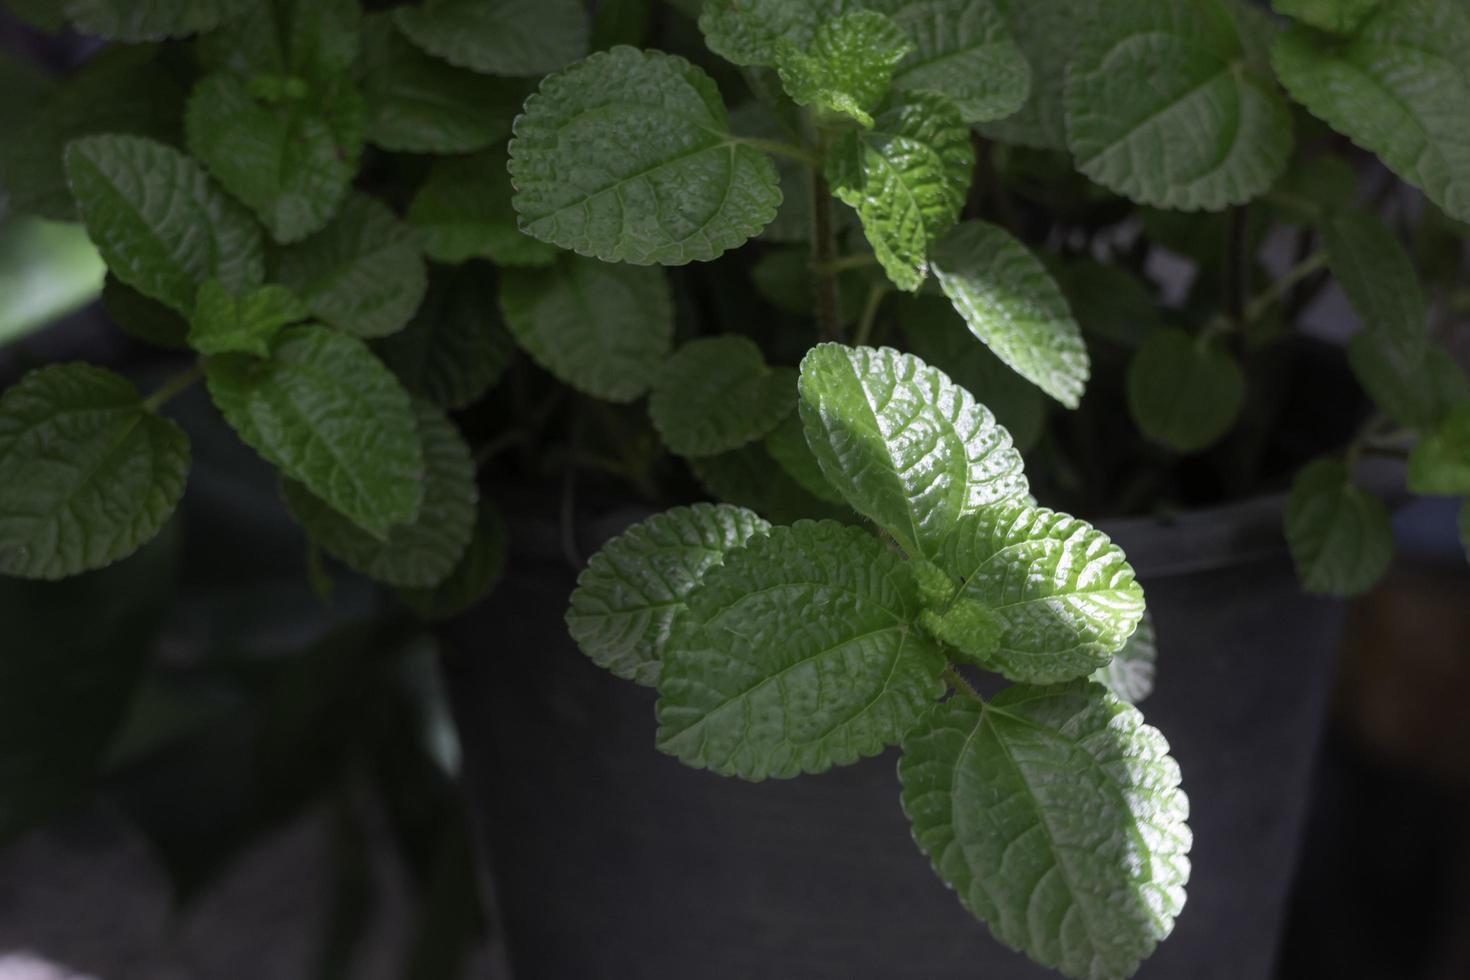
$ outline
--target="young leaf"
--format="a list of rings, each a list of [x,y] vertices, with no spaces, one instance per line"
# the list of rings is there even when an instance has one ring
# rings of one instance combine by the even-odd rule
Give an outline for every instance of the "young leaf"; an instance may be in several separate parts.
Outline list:
[[[384,337],[403,328],[417,310],[426,289],[427,274],[415,234],[379,200],[354,193],[327,227],[309,239],[275,253],[272,263],[273,277],[298,293],[307,303],[313,314],[329,325],[361,338]]]
[[[587,656],[616,675],[649,686],[657,684],[661,663],[675,617],[685,610],[685,600],[711,568],[721,563],[729,552],[743,545],[753,536],[770,532],[770,525],[751,511],[728,505],[697,504],[665,511],[635,525],[605,544],[581,572],[565,618],[573,639]]]
[[[216,280],[210,279],[198,289],[196,308],[190,322],[188,344],[206,356],[233,353],[246,353],[269,358],[272,339],[286,326],[308,318],[308,312],[304,304],[289,290],[278,285],[268,285],[242,292],[231,291]]]
[[[795,376],[789,368],[767,366],[759,347],[743,336],[729,335],[695,340],[682,347],[660,368],[650,396],[649,410],[652,421],[669,450],[686,458],[711,456],[730,451],[765,436],[792,412],[795,399]]]
[[[866,236],[888,276],[900,289],[915,292],[925,278],[929,248],[955,225],[964,202],[974,162],[969,133],[954,104],[942,96],[928,92],[915,92],[903,103],[889,108],[878,116],[872,130],[846,133],[833,147],[827,161],[827,177],[836,196],[856,210]]]
[[[1009,436],[988,411],[942,373],[910,355],[889,349],[853,348],[824,343],[812,349],[802,361],[799,385],[800,407],[809,444],[827,479],[855,509],[894,537],[912,558],[934,555],[964,512],[1028,494],[1022,461]]]
[[[673,265],[709,260],[755,236],[775,216],[780,200],[777,173],[769,158],[731,135],[727,114],[714,83],[703,71],[676,56],[621,47],[597,54],[543,81],[517,121],[510,149],[510,173],[517,192],[513,202],[524,231],[538,239],[608,261]]]
[[[1220,0],[1104,0],[1090,29],[1074,35],[1079,43],[1067,71],[1064,100],[1068,146],[1083,174],[1138,203],[1179,210],[1217,210],[1245,202],[1267,190],[1285,169],[1292,147],[1292,117],[1268,73],[1253,65],[1234,19]]]
[[[391,527],[414,521],[423,498],[424,458],[409,397],[397,381],[360,340],[316,325],[290,327],[283,331],[268,362],[242,355],[227,355],[207,360],[206,378],[213,401],[246,444],[368,532],[385,539]]]
[[[608,401],[629,402],[643,395],[655,381],[672,347],[673,307],[666,277],[662,269],[608,264],[563,253],[548,269],[502,269],[500,299],[506,323],[518,343],[537,363],[574,388]]]
[[[816,458],[806,441],[805,430],[799,411],[794,411],[765,437],[765,448],[785,473],[812,496],[839,507],[845,505],[844,497],[826,479]]]
[[[425,301],[407,328],[377,342],[374,349],[410,393],[447,410],[463,408],[476,401],[500,379],[514,356],[515,344],[499,317],[494,285],[484,269],[468,268],[460,270],[435,269],[431,274]]]
[[[1428,316],[1426,302],[1410,257],[1389,228],[1369,212],[1351,211],[1335,215],[1322,224],[1323,239],[1332,274],[1344,291],[1367,329],[1378,335],[1382,344],[1399,363],[1417,365],[1422,361],[1428,342]]]
[[[467,446],[455,426],[440,410],[420,401],[413,408],[425,466],[422,503],[413,521],[392,526],[384,539],[364,531],[295,480],[283,481],[284,497],[294,518],[306,529],[313,541],[355,570],[384,583],[403,588],[431,588],[446,580],[457,567],[473,536],[478,498],[474,464]]]
[[[1360,331],[1351,338],[1347,346],[1349,363],[1357,379],[1383,413],[1398,424],[1423,431],[1431,429],[1447,416],[1457,402],[1470,400],[1470,379],[1451,355],[1440,346],[1430,346],[1418,364],[1406,365],[1397,358],[1395,347],[1378,332]]]
[[[699,14],[699,26],[710,50],[736,65],[775,67],[783,41],[805,49],[822,23],[840,15],[849,5],[848,0],[706,0]]]
[[[190,461],[189,440],[177,425],[152,413],[127,380],[89,364],[52,365],[30,373],[0,397],[0,574],[36,579],[56,579],[103,567],[131,554],[156,535],[173,512],[183,492]]]
[[[195,162],[171,148],[141,137],[110,135],[83,138],[70,144],[65,155],[68,179],[89,234],[114,275],[128,285],[188,316],[193,311],[197,287],[207,279],[216,278],[232,290],[260,285],[264,278],[261,235],[246,211],[219,191]]]
[[[1470,495],[1470,402],[1461,402],[1434,429],[1425,435],[1411,453],[1408,465],[1407,480],[1410,491],[1417,494],[1461,496]]]
[[[1423,189],[1429,198],[1454,217],[1470,220],[1470,119],[1462,110],[1470,99],[1470,13],[1463,4],[1428,0],[1398,0],[1380,5],[1348,39],[1334,37],[1297,25],[1280,35],[1272,51],[1272,61],[1278,76],[1292,96],[1331,127],[1377,155],[1402,179]]]
[[[1075,679],[1102,667],[1134,631],[1144,611],[1144,595],[1122,551],[1104,533],[1069,515],[1012,501],[979,509],[960,518],[954,530],[937,551],[932,561],[960,583],[950,600],[969,600],[985,606],[1000,621],[1001,633],[985,665],[1015,681],[1045,683]]]
[[[905,739],[899,766],[903,807],[912,824],[915,840],[967,909],[986,922],[999,941],[1072,978],[1127,978],[1169,933],[1184,904],[1192,836],[1187,824],[1189,806],[1165,738],[1133,709],[1086,680],[1058,686],[1009,688],[986,705],[963,696],[934,707]]]
[[[1286,537],[1303,587],[1312,593],[1347,597],[1364,592],[1374,585],[1388,568],[1395,544],[1386,509],[1377,497],[1353,485],[1347,467],[1335,459],[1319,459],[1303,467],[1294,480],[1285,518]]]
[[[1091,675],[1091,679],[1107,688],[1114,696],[1127,703],[1137,705],[1147,698],[1154,690],[1157,658],[1157,647],[1152,615],[1146,610],[1135,632],[1109,662]]]
[[[941,287],[972,332],[1014,370],[1069,408],[1077,408],[1091,371],[1086,346],[1063,293],[1040,260],[1004,229],[979,221],[968,221],[955,228],[939,242],[931,254],[931,265]]]
[[[393,13],[399,28],[414,44],[456,66],[491,75],[535,77],[555,71],[586,54],[588,46],[588,17],[580,0],[430,0],[421,7],[400,7]]]
[[[888,17],[870,10],[854,10],[820,24],[806,50],[786,40],[778,44],[777,64],[783,87],[796,103],[829,113],[848,116],[868,128],[874,124],[870,113],[888,93],[895,68],[913,49],[904,31]]]
[[[433,261],[455,265],[473,258],[487,258],[502,266],[521,267],[542,267],[552,264],[560,253],[558,249],[523,233],[518,227],[517,216],[511,204],[513,191],[504,148],[496,148],[473,156],[438,159],[411,203],[406,218],[421,236],[425,253]]]
[[[1079,26],[1088,22],[1090,4],[1080,4],[1075,0],[1027,0],[1024,4],[1006,0],[1003,7],[1010,33],[1030,68],[1029,87],[1022,104],[1015,112],[982,124],[979,128],[987,136],[998,141],[1043,149],[1065,150],[1067,145],[1063,98],[1067,65],[1074,51]]]
[[[1245,382],[1238,364],[1229,353],[1171,327],[1155,332],[1131,359],[1127,375],[1127,398],[1129,411],[1144,434],[1180,453],[1192,453],[1205,449],[1225,435],[1237,418],[1244,400]]]
[[[1352,34],[1383,0],[1272,0],[1272,6],[1278,13],[1289,16],[1318,29],[1339,34]]]
[[[445,620],[460,614],[483,599],[492,591],[502,574],[506,563],[507,533],[504,522],[495,506],[486,498],[481,497],[477,513],[473,536],[463,556],[447,579],[432,588],[397,590],[400,600],[422,618],[430,620]]]
[[[155,41],[209,31],[247,9],[254,0],[64,0],[66,13],[79,32],[118,41],[130,42]]]
[[[912,622],[918,611],[915,582],[903,562],[867,532],[832,522],[801,522],[754,537],[704,574],[701,584],[686,597],[687,611],[675,619],[658,681],[658,747],[690,765],[753,780],[789,777],[854,762],[897,742],[924,710],[943,693],[943,654]]]

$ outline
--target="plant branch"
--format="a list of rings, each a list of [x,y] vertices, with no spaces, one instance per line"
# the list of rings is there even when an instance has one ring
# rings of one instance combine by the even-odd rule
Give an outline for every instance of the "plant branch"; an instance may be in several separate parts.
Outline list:
[[[819,335],[825,340],[840,341],[842,334],[838,306],[836,273],[832,269],[836,251],[832,221],[832,200],[829,186],[821,167],[812,170],[811,201],[811,266],[814,277],[815,309]]]
[[[819,169],[821,164],[817,155],[802,147],[781,141],[752,137],[733,137],[732,142],[753,147],[768,153],[794,160],[814,169]]]
[[[986,703],[974,688],[959,672],[953,664],[948,664],[944,670],[943,675],[946,681],[961,695],[969,698],[982,705]]]
[[[887,283],[875,283],[870,287],[864,308],[858,323],[853,342],[855,346],[864,346],[869,343],[881,304],[888,291]]]
[[[187,369],[169,378],[149,395],[143,402],[144,409],[155,412],[173,398],[196,383],[204,375],[204,364],[201,358]]]
[[[1237,320],[1224,313],[1217,315],[1208,322],[1198,338],[1200,344],[1204,344],[1216,336],[1222,335],[1256,322],[1299,283],[1326,266],[1326,254],[1319,251],[1299,262],[1246,303],[1241,317]]]

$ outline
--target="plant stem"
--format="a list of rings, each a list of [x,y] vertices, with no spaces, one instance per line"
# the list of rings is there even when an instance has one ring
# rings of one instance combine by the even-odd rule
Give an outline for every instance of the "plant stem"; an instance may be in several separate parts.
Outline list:
[[[825,340],[840,341],[842,334],[838,308],[837,277],[832,268],[836,252],[832,221],[832,200],[829,186],[821,167],[815,167],[812,172],[811,199],[811,266],[814,277],[815,309],[819,335]]]
[[[882,283],[875,283],[870,287],[866,302],[855,333],[853,342],[855,346],[864,346],[869,343],[881,304],[888,291],[886,284]]]
[[[1244,313],[1245,322],[1252,323],[1265,313],[1298,283],[1326,266],[1327,259],[1325,252],[1319,251],[1302,260],[1286,272],[1247,304]]]
[[[951,664],[946,667],[943,673],[945,680],[961,695],[969,698],[982,705],[986,703],[970,683],[961,675],[956,667]]]
[[[144,409],[155,412],[174,397],[197,382],[204,375],[204,365],[202,359],[197,361],[189,368],[171,377],[151,393],[143,402]]]
[[[750,146],[768,153],[794,160],[814,169],[820,168],[820,160],[814,153],[802,147],[781,141],[752,137],[736,137],[731,141],[744,145]]]
[[[831,261],[821,270],[836,273],[875,266],[879,263],[876,256],[870,253],[858,253],[835,258]]]

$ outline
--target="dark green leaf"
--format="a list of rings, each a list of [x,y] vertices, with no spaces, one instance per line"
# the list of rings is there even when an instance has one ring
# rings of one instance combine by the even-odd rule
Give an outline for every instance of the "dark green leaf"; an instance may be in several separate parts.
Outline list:
[[[1456,403],[1470,400],[1470,379],[1450,354],[1440,346],[1431,346],[1417,364],[1409,366],[1398,360],[1393,347],[1376,332],[1362,331],[1352,337],[1347,346],[1349,363],[1355,375],[1381,411],[1398,424],[1423,431],[1431,429],[1447,416]]]
[[[1351,211],[1335,215],[1322,224],[1323,240],[1332,274],[1346,294],[1366,329],[1374,333],[1399,364],[1421,364],[1428,343],[1428,316],[1425,298],[1409,255],[1388,227],[1369,212]]]
[[[429,0],[423,6],[398,8],[395,12],[396,24],[410,40],[431,54],[457,66],[488,74],[508,76],[538,76],[557,70],[585,54],[588,48],[588,17],[580,0]]]
[[[1431,431],[1427,432],[1410,455],[1408,467],[1408,486],[1411,491],[1418,494],[1463,496],[1470,495],[1470,402],[1461,402]]]
[[[746,337],[731,335],[697,340],[685,345],[660,368],[649,399],[650,416],[666,446],[675,454],[688,457],[712,456],[733,450],[768,434],[792,411],[795,401],[795,376],[789,368],[768,366],[759,348]]]
[[[1394,543],[1388,515],[1383,503],[1375,496],[1353,485],[1347,468],[1335,459],[1319,459],[1302,468],[1294,481],[1286,513],[1286,535],[1301,583],[1309,592],[1346,597],[1367,591],[1383,576],[1392,558]]]
[[[459,615],[489,595],[502,575],[506,563],[507,533],[504,521],[493,503],[481,496],[473,535],[463,557],[448,578],[432,589],[401,589],[398,598],[424,619],[443,620]]]
[[[268,358],[272,340],[283,327],[308,318],[306,307],[289,289],[276,285],[269,285],[242,292],[232,292],[212,278],[200,287],[188,337],[189,345],[202,354],[248,353]]]
[[[80,32],[124,42],[154,41],[209,31],[247,9],[254,0],[57,0],[64,3],[67,16]]]
[[[1220,439],[1233,426],[1244,402],[1245,382],[1235,358],[1216,345],[1173,328],[1156,331],[1134,355],[1127,373],[1127,397],[1130,413],[1145,435],[1179,452],[1190,453],[1201,451]]]

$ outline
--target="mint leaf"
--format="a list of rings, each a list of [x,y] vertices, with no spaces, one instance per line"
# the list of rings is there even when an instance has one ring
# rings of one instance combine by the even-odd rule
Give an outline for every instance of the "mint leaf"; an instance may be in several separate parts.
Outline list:
[[[799,411],[793,411],[765,437],[765,448],[785,473],[805,491],[820,500],[839,506],[845,505],[844,497],[826,479],[816,458],[806,441],[805,430]]]
[[[1127,398],[1130,414],[1146,436],[1180,453],[1193,453],[1207,448],[1225,435],[1236,421],[1244,400],[1245,382],[1238,364],[1228,352],[1174,328],[1156,331],[1134,355],[1127,372]]]
[[[417,309],[426,290],[427,274],[415,234],[376,198],[353,193],[327,228],[302,242],[279,251],[272,258],[273,277],[303,297],[313,314],[328,324],[356,336],[370,338],[386,336],[404,328]]]
[[[267,362],[243,355],[226,355],[206,361],[206,381],[215,404],[246,444],[367,532],[385,540],[391,527],[414,521],[423,499],[424,455],[417,432],[413,407],[403,388],[360,340],[316,325],[288,327],[281,334]]]
[[[1332,274],[1347,295],[1367,330],[1377,334],[1381,342],[1401,364],[1419,365],[1428,346],[1428,315],[1426,302],[1410,257],[1389,228],[1369,212],[1351,211],[1335,215],[1322,224],[1323,240]]]
[[[230,21],[219,30],[206,34],[198,43],[202,61],[212,69],[231,71],[247,79],[265,76],[281,79],[296,78],[315,84],[350,72],[360,52],[360,31],[363,17],[357,0],[253,0],[246,15]]]
[[[473,258],[487,258],[502,266],[535,267],[550,265],[560,253],[556,248],[520,232],[511,200],[513,192],[504,148],[497,148],[472,156],[447,158],[436,161],[410,204],[406,219],[420,234],[426,256],[443,264],[458,264]]]
[[[474,531],[478,498],[474,465],[469,450],[456,427],[441,411],[421,401],[414,405],[417,434],[423,453],[422,503],[412,521],[391,526],[385,539],[366,532],[295,480],[283,482],[285,500],[294,518],[305,528],[314,542],[355,570],[383,583],[404,588],[431,588],[449,578],[466,552]]]
[[[1402,179],[1423,189],[1429,198],[1454,217],[1470,220],[1470,119],[1462,110],[1470,98],[1470,13],[1462,4],[1425,0],[1398,0],[1380,5],[1352,36],[1343,40],[1296,25],[1277,38],[1271,60],[1282,83],[1294,98],[1331,127],[1377,155]]]
[[[804,49],[823,22],[838,16],[851,5],[847,0],[705,0],[699,15],[699,26],[711,51],[737,65],[774,67],[777,63],[780,45],[783,41]]]
[[[1063,150],[1067,148],[1064,103],[1064,89],[1068,62],[1074,52],[1078,33],[1087,29],[1091,14],[1087,6],[1080,7],[1074,0],[1029,0],[1023,3],[1005,0],[1003,6],[1010,32],[1030,68],[1030,87],[1018,111],[982,124],[980,128],[985,135],[999,141],[1044,149]]]
[[[401,7],[393,12],[399,29],[419,47],[451,64],[486,74],[512,76],[538,76],[557,70],[585,54],[588,47],[588,17],[580,0],[430,0],[421,7]]]
[[[473,535],[464,555],[449,576],[435,587],[422,589],[399,589],[399,599],[423,619],[444,620],[459,615],[489,595],[502,575],[506,563],[507,533],[503,519],[490,501],[482,496],[479,505]]]
[[[1306,24],[1332,33],[1347,34],[1353,33],[1383,0],[1272,0],[1272,6],[1278,13],[1292,17]]]
[[[1340,461],[1320,458],[1303,467],[1294,480],[1285,517],[1286,536],[1302,587],[1313,593],[1346,597],[1367,591],[1387,570],[1395,546],[1387,512],[1379,498],[1353,485],[1349,471]]]
[[[901,560],[865,531],[829,522],[801,522],[754,537],[704,574],[701,584],[686,597],[687,611],[677,618],[665,647],[658,685],[658,747],[689,765],[754,780],[820,771],[870,756],[897,742],[930,703],[942,695],[943,654],[911,623],[918,610],[914,579]]]
[[[1069,408],[1077,408],[1091,370],[1087,350],[1064,295],[1043,264],[1026,247],[1001,228],[979,221],[966,221],[944,237],[931,253],[931,265],[940,285],[975,336],[1018,373]]]
[[[499,316],[495,288],[483,269],[469,268],[458,270],[433,270],[425,299],[411,323],[403,330],[377,342],[376,351],[409,392],[445,409],[461,409],[478,400],[501,378],[514,356],[515,345]]]
[[[1192,836],[1186,824],[1189,806],[1165,738],[1136,711],[1088,681],[1054,687],[1011,687],[985,705],[963,696],[934,707],[905,739],[899,766],[903,805],[918,845],[967,909],[987,923],[997,940],[1072,978],[1128,977],[1169,933],[1184,904]]]
[[[29,373],[0,397],[0,574],[36,579],[57,579],[102,567],[126,557],[155,536],[173,512],[183,492],[190,461],[189,440],[178,426],[148,410],[129,381],[103,369],[77,363],[48,366]]]
[[[795,377],[790,368],[768,366],[756,344],[743,336],[728,335],[692,341],[682,347],[660,368],[649,399],[650,417],[666,446],[675,454],[687,457],[713,456],[732,450],[765,436],[792,412],[795,399]]]
[[[188,344],[203,355],[246,353],[269,358],[272,340],[284,326],[306,319],[309,314],[304,304],[289,289],[276,285],[268,285],[241,292],[230,291],[217,280],[206,280],[198,291],[196,308],[190,322]]]
[[[672,347],[673,306],[666,277],[662,269],[615,265],[563,254],[546,269],[502,269],[500,299],[506,323],[518,343],[537,363],[574,388],[608,401],[629,402],[643,395],[655,381]]]
[[[64,0],[66,13],[79,32],[125,42],[155,41],[209,31],[248,8],[253,0]]]
[[[1441,347],[1431,346],[1417,364],[1406,365],[1397,356],[1395,348],[1379,333],[1361,330],[1351,338],[1347,346],[1349,363],[1356,377],[1381,411],[1397,424],[1423,431],[1433,428],[1461,401],[1470,400],[1470,380],[1452,356]]]
[[[1146,699],[1154,689],[1157,658],[1156,636],[1151,614],[1146,610],[1135,632],[1109,662],[1091,675],[1091,679],[1107,688],[1114,696],[1127,703],[1136,705]]]
[[[844,505],[836,506],[806,490],[774,458],[765,441],[756,441],[726,453],[689,460],[690,467],[701,485],[713,496],[724,502],[748,508],[773,523],[789,524],[802,519],[832,519],[847,523],[853,520],[853,512]]]
[[[607,543],[593,556],[579,577],[565,620],[577,645],[594,662],[618,676],[651,686],[658,682],[660,667],[675,617],[685,610],[685,600],[709,570],[723,561],[728,552],[769,531],[771,526],[751,511],[727,505],[696,504],[666,511],[634,525]]]
[[[1001,634],[985,666],[1020,682],[1050,683],[1085,676],[1106,663],[1134,631],[1144,611],[1144,595],[1122,551],[1103,533],[1072,516],[1014,501],[981,508],[963,516],[933,557],[933,562],[960,583],[950,601],[969,600],[985,606],[1001,623]]]
[[[769,158],[731,135],[727,114],[713,81],[701,70],[676,56],[619,47],[595,55],[545,80],[515,123],[515,136],[510,145],[510,174],[518,192],[513,201],[524,231],[538,239],[608,261],[673,265],[711,259],[751,238],[773,219],[780,201],[777,173]]]
[[[1410,454],[1407,473],[1409,490],[1416,494],[1461,496],[1470,495],[1470,402],[1461,402],[1434,429],[1426,434]]]
[[[1217,210],[1247,201],[1267,190],[1284,171],[1292,148],[1291,116],[1268,74],[1251,64],[1234,20],[1219,0],[1116,0],[1105,4],[1092,28],[1078,36],[1079,46],[1069,66],[1064,98],[1068,143],[1079,170],[1097,182],[1137,202],[1177,210]]]
[[[796,103],[830,113],[850,117],[865,127],[873,126],[871,112],[887,95],[895,68],[913,48],[904,31],[887,16],[868,10],[854,10],[819,25],[805,50],[787,40],[778,43],[777,66],[783,87]]]
[[[954,104],[936,93],[915,92],[902,104],[888,108],[877,117],[871,130],[846,133],[833,147],[827,160],[827,177],[836,196],[856,210],[866,236],[889,278],[900,288],[911,292],[919,288],[927,271],[928,249],[957,222],[969,185],[974,158],[968,130]]]
[[[154,346],[175,350],[189,349],[187,339],[189,324],[185,318],[167,306],[143,295],[125,284],[109,273],[104,280],[101,301],[106,314],[122,331],[135,339]]]
[[[893,536],[911,557],[931,557],[949,536],[961,515],[971,510],[1028,493],[1020,455],[1012,446],[1010,437],[987,410],[943,374],[914,357],[886,348],[850,348],[824,343],[812,349],[802,361],[799,384],[800,406],[809,444],[827,478],[853,508]]]
[[[128,285],[186,315],[193,311],[196,288],[207,279],[217,279],[230,288],[247,288],[261,283],[264,277],[261,235],[246,211],[218,190],[194,161],[166,146],[138,136],[111,135],[82,138],[69,145],[66,155],[67,176],[89,234],[113,274]]]

